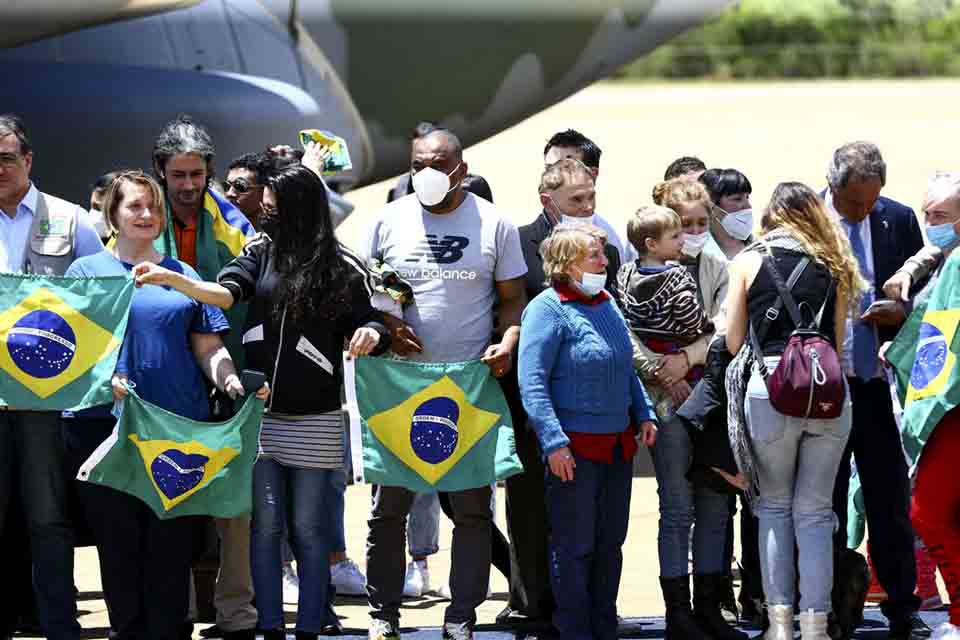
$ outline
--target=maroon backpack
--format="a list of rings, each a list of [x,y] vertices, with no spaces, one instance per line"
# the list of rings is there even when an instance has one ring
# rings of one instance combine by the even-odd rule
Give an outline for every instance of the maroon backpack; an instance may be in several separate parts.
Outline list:
[[[777,301],[767,311],[759,329],[755,330],[750,322],[750,335],[759,370],[766,383],[770,403],[776,411],[787,416],[818,419],[832,419],[840,416],[846,396],[846,388],[839,357],[832,341],[819,330],[820,319],[836,284],[831,282],[821,310],[808,322],[803,321],[803,309],[813,315],[806,303],[797,304],[790,291],[810,261],[806,256],[799,262],[786,283],[768,255],[762,259],[763,266],[770,272],[779,294]],[[778,317],[781,307],[785,307],[796,328],[789,337],[780,360],[774,372],[769,372],[763,360],[761,336],[765,337],[770,323]]]

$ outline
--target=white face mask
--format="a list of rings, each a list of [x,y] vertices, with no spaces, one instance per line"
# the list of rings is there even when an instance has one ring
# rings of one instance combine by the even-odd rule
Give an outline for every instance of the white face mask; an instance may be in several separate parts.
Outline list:
[[[550,199],[557,211],[560,217],[560,224],[582,225],[585,224],[595,224],[596,213],[583,217],[576,217],[565,214],[559,206],[554,198],[550,195]]]
[[[593,297],[603,291],[606,283],[606,273],[597,274],[593,273],[583,272],[581,278],[580,282],[573,281],[581,292],[588,297]]]
[[[450,186],[450,176],[459,169],[460,163],[450,173],[446,174],[431,167],[426,167],[416,172],[411,179],[416,196],[423,206],[431,207],[441,203],[446,196],[455,186]]]
[[[590,216],[582,217],[575,217],[564,214],[561,213],[561,223],[566,224],[578,225],[589,224],[595,224],[595,214],[591,214]]]
[[[709,232],[704,232],[700,234],[693,234],[683,233],[683,243],[682,252],[687,255],[693,257],[698,257],[709,237]]]
[[[733,238],[740,241],[744,241],[748,239],[752,233],[753,221],[753,214],[752,209],[745,209],[727,214],[719,221],[724,230]]]

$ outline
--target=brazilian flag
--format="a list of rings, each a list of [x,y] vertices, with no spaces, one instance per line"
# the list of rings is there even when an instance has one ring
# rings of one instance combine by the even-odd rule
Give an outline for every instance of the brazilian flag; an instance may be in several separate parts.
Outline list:
[[[497,381],[491,376],[489,367],[479,361],[455,363],[421,363],[382,358],[362,357],[355,359],[345,358],[344,369],[348,411],[350,415],[353,468],[356,481],[407,488],[416,492],[457,491],[481,487],[523,471],[516,453],[513,429],[508,406]]]
[[[125,276],[74,278],[0,273],[0,404],[18,410],[77,410],[112,402],[111,379],[125,331],[134,288],[132,279]]]
[[[960,252],[954,252],[943,266],[935,284],[927,299],[915,308],[886,353],[886,359],[894,367],[899,395],[903,404],[901,430],[904,448],[911,465],[915,465],[925,444],[936,426],[948,411],[960,404],[960,370],[957,365],[960,346],[958,327],[960,323]]]
[[[131,389],[123,401],[121,414],[115,429],[80,468],[78,479],[110,487],[142,499],[160,519],[191,515],[206,515],[229,519],[250,512],[252,507],[253,466],[257,456],[260,426],[264,407],[264,402],[250,395],[233,418],[221,423],[199,422],[176,415],[143,400]]]

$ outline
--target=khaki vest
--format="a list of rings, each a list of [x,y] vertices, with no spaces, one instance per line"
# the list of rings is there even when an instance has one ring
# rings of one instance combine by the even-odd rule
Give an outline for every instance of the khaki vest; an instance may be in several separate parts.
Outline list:
[[[62,276],[75,258],[75,244],[79,206],[41,192],[38,196],[36,209],[31,226],[24,255],[23,273]]]

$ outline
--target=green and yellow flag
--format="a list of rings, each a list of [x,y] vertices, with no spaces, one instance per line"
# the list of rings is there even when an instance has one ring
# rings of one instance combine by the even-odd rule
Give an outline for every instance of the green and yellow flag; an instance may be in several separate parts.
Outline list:
[[[79,469],[78,479],[110,487],[141,499],[162,519],[191,515],[206,515],[229,518],[249,513],[252,507],[252,473],[258,450],[259,433],[264,403],[251,395],[232,419],[219,423],[199,422],[176,415],[143,400],[131,389],[124,400],[118,423],[113,432]]]
[[[954,252],[944,265],[932,290],[923,303],[915,308],[886,353],[886,359],[894,367],[899,395],[904,406],[901,429],[904,448],[911,466],[916,463],[926,442],[944,415],[960,403],[960,370],[957,365],[957,355],[960,351],[957,328],[960,323],[960,252]]]
[[[112,402],[111,379],[125,331],[134,288],[132,279],[124,276],[74,278],[0,273],[0,404],[19,410],[77,410]]]
[[[522,467],[516,453],[512,423],[506,401],[499,386],[486,365],[478,361],[439,364],[411,362],[381,358],[363,357],[344,361],[345,383],[350,422],[354,478],[358,482],[404,487],[416,492],[457,491],[480,487],[522,472]]]

